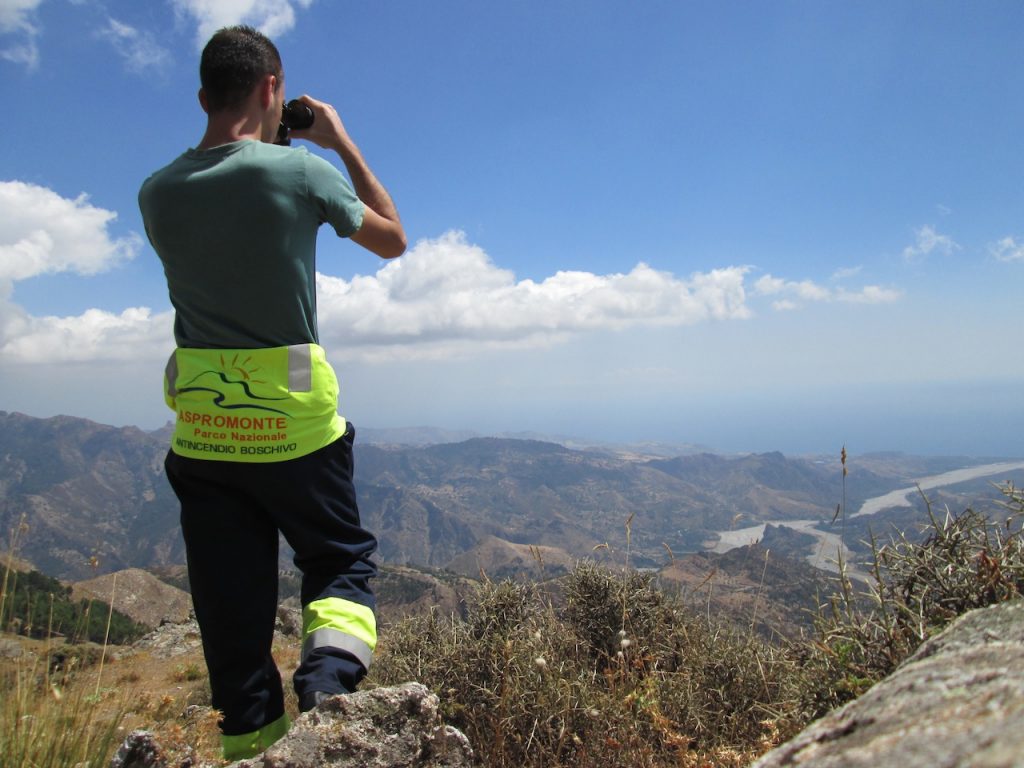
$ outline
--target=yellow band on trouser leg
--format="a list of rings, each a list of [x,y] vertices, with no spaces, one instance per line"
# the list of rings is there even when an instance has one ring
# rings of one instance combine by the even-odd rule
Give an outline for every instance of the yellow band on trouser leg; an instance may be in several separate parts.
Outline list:
[[[349,653],[368,670],[377,639],[375,617],[372,608],[338,597],[325,597],[311,602],[303,608],[303,627],[304,631],[303,660],[316,648],[327,646],[338,648]]]
[[[223,759],[233,761],[253,757],[263,752],[287,733],[291,725],[289,718],[286,713],[276,720],[254,732],[237,735],[221,735]]]

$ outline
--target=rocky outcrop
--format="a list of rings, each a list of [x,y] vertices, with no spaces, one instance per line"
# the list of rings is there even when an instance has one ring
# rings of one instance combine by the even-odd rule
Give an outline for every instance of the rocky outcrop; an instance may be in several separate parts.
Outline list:
[[[179,624],[167,623],[137,641],[127,653],[128,657],[137,650],[147,651],[159,658],[170,658],[184,655],[191,652],[198,651],[201,647],[201,637],[198,624],[193,617],[187,621]]]
[[[408,683],[402,686],[376,689],[328,699],[312,711],[297,718],[288,734],[260,756],[232,763],[228,768],[471,768],[472,751],[467,739],[461,732],[442,723],[438,709],[439,699],[420,683]],[[151,734],[144,731],[134,731],[126,740],[111,763],[111,768],[170,768]]]
[[[165,583],[146,571],[132,568],[101,576],[74,584],[72,593],[75,600],[92,599],[113,602],[113,607],[133,620],[154,629],[164,623],[183,623],[187,621],[192,607],[191,597],[187,592]]]
[[[1024,649],[1024,600],[969,612],[924,645],[894,673],[858,699],[814,723],[795,738],[762,757],[752,768],[782,768],[786,766],[812,766],[816,768],[1007,768],[1024,765]]]
[[[312,711],[299,717],[288,734],[260,757],[231,764],[235,768],[471,768],[472,751],[466,737],[457,730],[441,723],[438,711],[438,697],[418,683],[409,683],[402,686],[377,689],[329,699]]]

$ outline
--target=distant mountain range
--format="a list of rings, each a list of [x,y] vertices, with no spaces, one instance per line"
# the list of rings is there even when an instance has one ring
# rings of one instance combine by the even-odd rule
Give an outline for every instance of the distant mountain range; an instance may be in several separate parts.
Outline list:
[[[793,458],[778,453],[720,456],[679,445],[674,456],[668,446],[582,446],[569,439],[488,438],[434,429],[374,430],[359,429],[356,447],[356,480],[364,522],[378,535],[383,569],[376,585],[383,622],[426,611],[460,612],[480,578],[544,580],[564,574],[580,559],[592,559],[615,568],[625,564],[654,571],[660,584],[702,613],[730,618],[767,636],[790,636],[806,627],[817,598],[831,591],[826,575],[806,562],[809,535],[777,523],[788,520],[831,520],[844,491],[839,458]],[[0,553],[18,569],[33,568],[76,584],[75,595],[105,599],[112,594],[119,610],[148,625],[181,618],[191,605],[186,595],[165,585],[187,588],[177,502],[162,473],[171,428],[147,432],[132,427],[118,428],[67,416],[44,419],[0,411],[0,527],[6,540]],[[847,508],[855,511],[864,499],[912,484],[912,479],[972,464],[965,457],[911,457],[899,453],[856,457],[845,487]],[[707,551],[724,531],[744,529],[771,520],[759,543],[737,548],[723,554]],[[870,518],[877,530],[893,522],[908,530],[923,512],[905,509]],[[285,550],[282,554],[282,596],[294,594],[298,586]],[[867,535],[853,520],[849,537]],[[951,509],[962,499],[949,490]]]
[[[509,432],[485,435],[471,430],[448,430],[434,427],[423,426],[408,428],[390,428],[386,429],[359,427],[358,432],[361,441],[384,447],[423,447],[437,444],[463,442],[474,438],[487,437],[520,440],[532,440],[557,444],[571,449],[609,452],[618,455],[632,454],[653,457],[668,457],[713,452],[709,447],[690,443],[670,443],[651,441],[631,443],[615,443],[608,441],[587,440],[563,435],[546,434],[535,432]]]
[[[356,480],[364,522],[379,536],[381,561],[390,564],[450,568],[473,576],[513,569],[529,554],[556,568],[596,551],[610,557],[643,567],[658,567],[681,553],[702,551],[721,531],[766,520],[831,518],[842,491],[839,461],[789,458],[777,453],[729,457],[700,453],[668,457],[608,446],[583,450],[540,440],[478,437],[428,444],[439,433],[421,429],[371,442],[372,430],[360,430],[356,451]],[[162,473],[169,432],[107,426],[68,416],[42,419],[0,411],[0,528],[16,537],[15,553],[49,575],[79,580],[126,568],[154,569],[183,562],[177,502]],[[876,470],[855,472],[848,480],[846,501],[850,504],[905,484],[906,478]]]

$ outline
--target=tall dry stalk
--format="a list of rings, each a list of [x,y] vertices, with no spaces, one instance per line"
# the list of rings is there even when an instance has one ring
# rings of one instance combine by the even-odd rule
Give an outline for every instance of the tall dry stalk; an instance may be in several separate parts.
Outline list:
[[[23,511],[16,527],[9,532],[9,542],[2,586],[0,590],[0,630],[5,629],[4,613],[6,605],[9,585],[12,593],[15,588],[10,579],[13,571],[16,585],[17,572],[14,568],[14,560],[19,542],[20,536],[28,531],[26,520],[26,515]]]

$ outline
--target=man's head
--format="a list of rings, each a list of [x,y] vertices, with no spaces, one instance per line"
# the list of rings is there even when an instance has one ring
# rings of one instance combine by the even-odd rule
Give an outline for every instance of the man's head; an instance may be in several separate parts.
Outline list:
[[[207,112],[234,111],[243,107],[254,88],[270,76],[276,78],[275,89],[279,89],[283,79],[283,69],[279,53],[275,45],[266,36],[249,26],[240,25],[221,29],[215,33],[203,50],[200,65],[203,104]]]

